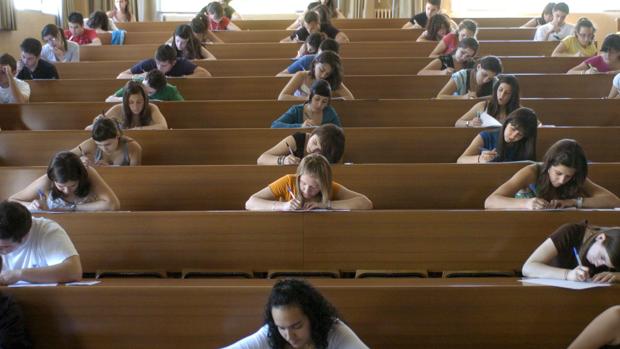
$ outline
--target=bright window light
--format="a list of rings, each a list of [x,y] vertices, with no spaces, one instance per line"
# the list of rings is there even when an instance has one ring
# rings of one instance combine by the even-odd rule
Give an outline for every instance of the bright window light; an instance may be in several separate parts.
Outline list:
[[[298,12],[304,12],[309,2],[308,0],[256,0],[235,0],[230,3],[241,15],[270,14],[290,14]],[[208,3],[203,0],[158,0],[158,11],[166,13],[193,13],[197,12]]]
[[[62,0],[14,0],[14,5],[16,10],[31,10],[40,11],[44,13],[54,15],[58,15],[60,7],[61,9]]]
[[[522,0],[518,1],[500,0],[478,0],[474,1],[468,0],[452,0],[452,12],[459,15],[478,14],[493,16],[515,17],[527,14],[539,14],[548,2],[539,0]],[[620,10],[620,1],[616,0],[598,0],[594,1],[572,0],[563,0],[569,7],[571,12],[576,13],[590,13],[614,10]]]

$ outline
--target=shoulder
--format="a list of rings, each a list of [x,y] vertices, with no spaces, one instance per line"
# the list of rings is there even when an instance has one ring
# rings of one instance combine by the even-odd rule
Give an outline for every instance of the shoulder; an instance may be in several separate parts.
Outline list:
[[[289,108],[289,112],[292,112],[299,113],[303,112],[303,109],[305,104],[295,104],[297,105],[293,105]]]
[[[583,221],[578,223],[570,223],[564,224],[554,231],[550,236],[551,239],[554,240],[577,237],[578,238],[582,237],[585,232],[587,225],[587,221]]]
[[[340,320],[336,319],[334,323],[330,332],[328,336],[329,346],[331,348],[339,348],[343,347],[348,348],[365,349],[369,349],[354,332],[350,327]]]
[[[466,69],[462,69],[452,74],[451,77],[454,80],[458,80],[463,79],[467,76],[468,72],[468,70]],[[481,103],[483,103],[482,101]]]
[[[151,110],[151,112],[158,112],[160,111],[158,106],[157,105],[153,103],[149,103],[149,107]]]
[[[39,238],[42,239],[54,234],[66,234],[63,228],[56,222],[50,219],[45,218],[41,217],[32,217],[32,225],[30,233]]]

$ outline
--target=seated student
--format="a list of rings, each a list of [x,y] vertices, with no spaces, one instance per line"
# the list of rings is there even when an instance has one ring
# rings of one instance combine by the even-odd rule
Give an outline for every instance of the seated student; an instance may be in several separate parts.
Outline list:
[[[116,210],[120,209],[120,203],[116,195],[94,168],[85,166],[77,155],[67,151],[56,153],[51,160],[46,174],[38,178],[24,189],[10,197],[9,201],[17,202],[25,206],[30,210],[71,211],[101,211]]]
[[[298,59],[306,55],[316,55],[318,50],[321,43],[326,37],[325,33],[315,32],[316,33],[311,33],[308,37],[300,47],[295,58]]]
[[[284,279],[278,281],[273,287],[268,299],[264,315],[264,325],[255,333],[223,349],[253,349],[276,348],[306,348],[345,349],[369,349],[346,324],[342,321],[333,305],[310,284],[300,279]]]
[[[477,135],[468,147],[457,160],[457,163],[479,163],[536,160],[536,146],[538,122],[537,116],[533,110],[528,108],[519,108],[509,114],[500,129],[496,129],[484,131]]]
[[[497,126],[502,123],[510,113],[521,107],[520,102],[520,88],[517,78],[513,75],[500,75],[498,79],[494,82],[492,96],[490,100],[480,102],[476,104],[466,113],[455,122],[455,127],[479,127]]]
[[[76,43],[80,45],[100,45],[102,44],[101,40],[97,37],[96,31],[92,29],[84,28],[84,20],[83,15],[77,12],[74,12],[69,15],[68,20],[68,28],[70,29],[65,30],[64,34],[67,39]]]
[[[503,69],[501,60],[495,56],[486,56],[481,58],[475,68],[467,69],[463,69],[453,74],[450,79],[437,95],[437,99],[467,99],[478,98],[490,95],[494,83],[497,75],[502,73]]]
[[[529,257],[522,267],[522,272],[525,277],[542,278],[548,278],[575,281],[612,282],[620,280],[618,274],[609,270],[615,270],[615,266],[620,265],[620,230],[616,227],[599,227],[590,225],[586,220],[579,223],[564,224],[549,236]]]
[[[203,60],[201,59],[213,60],[217,59],[204,47],[203,47],[200,41],[193,33],[190,25],[182,24],[177,27],[172,37],[165,43],[172,47],[177,52],[177,58],[183,58],[189,60]]]
[[[341,128],[332,124],[325,124],[314,129],[311,133],[297,132],[292,135],[285,138],[273,147],[262,154],[257,160],[257,165],[297,165],[306,154],[318,153],[326,157],[331,164],[338,163],[341,159],[344,152],[345,142],[345,138],[344,133]]]
[[[82,268],[80,258],[74,246],[66,232],[59,224],[49,219],[41,217],[32,217],[31,213],[21,204],[13,202],[3,201],[0,205],[0,253],[2,257],[2,271],[0,275],[0,284],[4,285],[13,284],[19,281],[34,283],[74,282],[82,279]]]
[[[310,94],[312,84],[318,79],[326,80],[330,85],[332,93],[332,97],[336,96],[346,100],[351,100],[355,98],[342,81],[343,79],[342,67],[340,61],[340,57],[335,52],[329,51],[325,51],[316,56],[311,65],[309,71],[303,71],[295,73],[280,93],[277,100],[300,100],[305,101]]]
[[[553,18],[550,22],[540,26],[537,28],[533,41],[559,41],[572,34],[575,26],[564,22],[569,13],[569,6],[565,3],[561,2],[554,5],[552,12]]]
[[[209,28],[212,31],[237,31],[241,29],[233,23],[230,19],[224,15],[224,10],[221,4],[217,1],[213,1],[206,6],[206,12],[210,21]]]
[[[113,31],[118,30],[112,19],[107,16],[105,12],[101,11],[94,11],[90,16],[86,22],[86,27],[95,30],[97,34],[106,33],[110,33]]]
[[[476,38],[477,33],[478,25],[475,21],[469,19],[465,19],[459,23],[456,32],[452,32],[445,35],[429,55],[429,57],[437,57],[441,55],[445,55],[453,53],[457,48],[459,43],[463,40],[467,38]]]
[[[51,63],[60,62],[79,62],[79,45],[74,42],[66,40],[63,31],[58,28],[55,24],[47,24],[42,30],[41,35],[42,39],[45,43],[42,48],[41,54],[41,58]]]
[[[281,40],[280,43],[299,42],[304,42],[311,33],[319,32],[323,33],[328,37],[335,40],[340,44],[350,42],[347,36],[332,25],[331,22],[321,22],[321,16],[320,11],[325,17],[324,8],[320,7],[315,10],[310,10],[305,13],[303,19],[303,24],[301,28],[294,32],[289,36]]]
[[[335,0],[321,0],[319,1],[312,2],[308,4],[306,11],[311,11],[318,6],[323,5],[327,6],[331,19],[338,18],[338,19],[347,18],[340,11],[337,7]],[[301,28],[303,23],[303,14],[298,16],[296,20],[290,26],[285,29],[287,30],[291,30],[295,31]]]
[[[543,162],[530,165],[521,169],[510,179],[490,195],[485,202],[485,209],[547,209],[574,207],[579,208],[611,208],[620,206],[620,200],[615,194],[596,184],[587,178],[588,166],[584,151],[576,141],[569,139],[564,139],[557,142],[549,148],[544,157]]]
[[[297,72],[302,71],[306,71],[310,70],[311,65],[314,59],[318,55],[325,51],[330,51],[334,52],[338,54],[340,46],[335,40],[327,38],[328,39],[323,40],[319,46],[317,54],[308,54],[296,60],[284,70],[276,76],[289,76]]]
[[[475,63],[473,59],[475,56],[479,47],[478,41],[474,38],[465,38],[459,42],[457,49],[450,54],[442,55],[434,59],[427,65],[418,72],[418,75],[451,75],[456,71],[473,68]]]
[[[132,22],[136,22],[137,18],[131,13],[129,6],[129,0],[114,0],[114,8],[105,14],[115,23]]]
[[[613,74],[620,73],[620,35],[614,34],[610,34],[605,38],[601,47],[601,51],[599,55],[589,58],[585,60],[577,66],[569,70],[566,74],[589,74],[602,73]]]
[[[429,19],[433,17],[436,14],[440,12],[441,4],[441,0],[426,0],[425,7],[425,11],[414,15],[401,29],[413,29],[426,28]]]
[[[533,18],[520,27],[523,28],[536,28],[543,25],[547,24],[553,20],[553,15],[552,11],[556,3],[550,1],[544,8],[540,17]]]
[[[230,5],[231,0],[219,0],[219,2],[222,6],[224,11],[224,15],[230,19],[233,19],[242,20],[242,18],[240,14],[231,6]]]
[[[327,81],[319,79],[314,82],[311,87],[311,91],[307,101],[303,104],[291,106],[288,111],[271,123],[271,128],[298,128],[315,127],[329,123],[341,126],[340,120],[334,108],[330,106],[331,98],[331,87]]]
[[[37,39],[31,38],[27,38],[20,44],[21,54],[21,60],[17,63],[18,71],[17,78],[21,80],[50,79],[59,79],[59,76],[55,66],[47,61],[41,59],[41,52],[42,48],[41,44]]]
[[[620,73],[619,73],[615,75],[613,80],[611,89],[608,98],[612,99],[616,99],[620,98]]]
[[[591,57],[596,55],[598,51],[595,41],[594,42],[596,29],[593,24],[589,19],[582,17],[576,22],[574,35],[568,36],[562,40],[554,50],[552,54],[553,57],[570,56],[575,57]]]
[[[26,329],[25,318],[21,309],[12,297],[4,293],[0,293],[0,348],[27,349],[32,349],[32,344]]]
[[[440,40],[451,31],[449,18],[443,14],[437,14],[429,19],[426,30],[420,34],[420,35],[416,40],[416,42],[436,42],[440,41]]]
[[[596,317],[579,335],[571,344],[567,349],[587,349],[610,348],[620,346],[620,306],[614,306],[609,308]]]
[[[224,43],[221,39],[211,31],[209,29],[209,20],[207,16],[202,14],[200,14],[193,18],[190,24],[192,32],[199,40],[202,46],[213,43]]]
[[[141,83],[136,81],[128,81],[124,88],[122,104],[118,104],[112,107],[103,115],[99,115],[94,119],[93,123],[100,118],[110,118],[115,120],[122,129],[147,130],[164,130],[168,129],[166,120],[156,105],[149,103],[149,99]],[[89,125],[84,129],[92,130],[93,125]]]
[[[136,141],[129,137],[123,135],[117,124],[114,120],[106,118],[101,118],[94,122],[90,138],[85,141],[70,151],[79,156],[83,163],[87,166],[136,166],[141,164],[142,148]]]
[[[150,71],[156,69],[161,70],[167,77],[184,77],[191,78],[210,77],[211,75],[207,70],[194,64],[190,61],[183,58],[177,58],[177,54],[175,49],[168,45],[164,44],[159,46],[156,51],[154,58],[146,59],[139,62],[132,67],[120,73],[116,79],[128,79],[133,78],[137,75],[145,75]]]
[[[247,210],[258,211],[280,211],[326,209],[342,209],[357,210],[372,209],[372,202],[365,196],[350,190],[332,180],[332,170],[328,160],[322,155],[314,153],[304,157],[299,164],[295,175],[285,175],[250,197],[245,206]]]
[[[4,104],[9,103],[28,103],[31,91],[28,83],[15,77],[17,68],[16,60],[10,54],[4,54],[0,56],[0,103]]]
[[[168,83],[165,75],[159,70],[155,69],[148,72],[145,78],[140,77],[135,80],[141,83],[151,101],[180,101],[184,100],[177,87]],[[106,98],[105,102],[112,103],[122,102],[125,89],[123,86],[112,95]]]

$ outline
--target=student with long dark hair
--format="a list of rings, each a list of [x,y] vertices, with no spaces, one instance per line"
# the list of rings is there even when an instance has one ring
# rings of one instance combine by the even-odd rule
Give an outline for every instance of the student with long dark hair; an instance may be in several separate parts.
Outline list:
[[[304,104],[291,106],[288,111],[271,124],[271,128],[288,128],[315,127],[329,123],[341,126],[340,120],[334,108],[330,106],[331,100],[331,88],[328,82],[324,80],[317,80],[312,84],[310,94],[307,100]]]
[[[82,161],[86,166],[135,166],[141,164],[142,148],[136,141],[131,138],[124,135],[114,120],[106,118],[101,118],[94,123],[90,138],[84,141],[75,148],[70,151],[78,155]]]
[[[206,14],[198,13],[190,22],[190,26],[194,35],[198,38],[202,46],[213,43],[224,43],[221,39],[211,31],[209,29],[209,19]]]
[[[478,24],[474,21],[470,19],[465,19],[459,23],[456,31],[448,33],[449,34],[445,35],[429,55],[429,57],[437,57],[441,55],[445,55],[453,53],[458,47],[460,42],[467,38],[476,38],[478,29]]]
[[[501,60],[495,56],[485,56],[478,61],[475,68],[467,69],[463,69],[453,74],[450,79],[437,95],[437,99],[468,99],[484,97],[492,94],[492,89],[493,85],[496,80],[496,76],[502,73],[503,69]]]
[[[500,75],[493,85],[492,95],[489,100],[480,102],[476,104],[466,113],[455,122],[455,127],[470,127],[493,126],[488,124],[494,120],[497,125],[503,122],[508,115],[520,107],[520,89],[518,79],[513,75]],[[485,124],[483,123],[483,119],[488,122]]]
[[[109,33],[119,29],[115,25],[112,19],[108,18],[105,12],[101,11],[94,11],[90,16],[86,22],[86,26],[91,29],[95,30],[98,34],[103,33]]]
[[[189,60],[198,60],[207,59],[212,60],[216,59],[201,43],[199,39],[194,34],[190,25],[187,24],[183,24],[176,27],[172,37],[168,40],[167,44],[174,48],[177,54],[177,58],[181,58]]]
[[[474,38],[465,38],[459,42],[457,49],[450,54],[442,55],[434,59],[426,66],[418,72],[418,75],[451,75],[456,71],[463,69],[469,69],[474,67],[475,62],[473,59],[475,56],[479,47],[478,41]]]
[[[58,28],[55,24],[48,24],[43,27],[41,34],[42,39],[45,43],[42,48],[41,54],[41,58],[51,63],[58,62],[79,62],[79,45],[74,42],[66,40],[63,31]]]
[[[303,132],[297,132],[290,136],[288,136],[271,148],[263,153],[257,160],[257,165],[297,165],[306,155],[314,153],[319,153],[327,158],[329,162],[333,164],[339,162],[343,156],[345,145],[345,135],[341,128],[333,124],[324,124],[314,129],[311,133]]]
[[[436,14],[429,20],[426,29],[416,40],[418,42],[438,42],[443,39],[443,37],[450,33],[451,28],[450,25],[450,20],[447,15],[441,14]]]

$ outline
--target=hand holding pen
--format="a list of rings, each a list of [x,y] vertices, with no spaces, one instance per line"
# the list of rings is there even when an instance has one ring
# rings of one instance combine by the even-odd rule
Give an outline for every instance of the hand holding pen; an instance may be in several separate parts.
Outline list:
[[[479,162],[481,163],[485,163],[490,162],[497,157],[497,153],[495,149],[491,149],[491,150],[484,148],[480,147],[480,153]]]
[[[37,192],[38,198],[32,201],[30,205],[28,205],[28,209],[31,210],[46,210],[48,209],[47,204],[47,199],[45,193],[40,189],[38,189]]]
[[[285,165],[298,165],[301,160],[301,159],[295,156],[293,151],[292,149],[286,141],[285,143],[289,151],[289,155],[288,155],[284,158],[283,163]]]
[[[295,194],[290,187],[291,186],[287,186],[287,192],[288,192],[291,199],[290,201],[286,202],[282,208],[285,211],[289,211],[298,210],[302,209],[303,203],[302,205],[301,199],[297,198]]]
[[[571,270],[566,274],[566,279],[573,281],[587,281],[589,277],[589,268],[582,265],[582,263],[577,250],[574,246],[573,249],[573,253],[578,264],[578,266]]]

